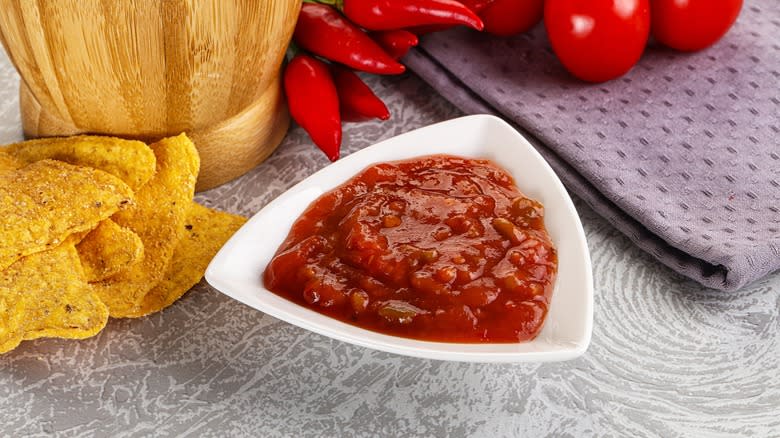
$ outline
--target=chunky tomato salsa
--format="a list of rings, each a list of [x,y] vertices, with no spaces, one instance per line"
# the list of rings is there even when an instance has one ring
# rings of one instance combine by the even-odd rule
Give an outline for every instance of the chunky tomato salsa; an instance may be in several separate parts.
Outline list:
[[[377,332],[422,340],[456,342],[516,342],[533,339],[540,330],[547,312],[557,267],[556,252],[544,226],[542,205],[521,193],[508,173],[489,161],[446,156],[430,156],[412,160],[378,164],[370,167],[344,184],[314,201],[296,222],[264,274],[264,285],[276,294],[339,320]]]

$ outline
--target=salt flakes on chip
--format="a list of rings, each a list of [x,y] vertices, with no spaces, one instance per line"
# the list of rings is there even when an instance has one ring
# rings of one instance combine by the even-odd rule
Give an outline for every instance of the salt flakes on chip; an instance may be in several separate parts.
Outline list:
[[[125,183],[110,174],[94,169],[75,166],[54,160],[43,160],[13,171],[0,173],[0,243],[0,270],[5,269],[20,258],[56,246],[71,234],[93,229],[99,222],[132,203],[132,191]]]
[[[175,247],[184,232],[183,226],[194,195],[194,188],[200,164],[197,150],[191,141],[183,135],[167,138],[151,145],[157,160],[157,170],[153,178],[136,193],[135,205],[115,215],[113,219],[118,224],[128,228],[139,236],[144,246],[144,256],[142,260],[129,269],[103,281],[94,283],[99,295],[109,308],[112,317],[123,317],[129,315],[141,302],[152,287],[161,281],[167,269]]]
[[[88,282],[97,282],[108,278],[130,268],[142,260],[144,247],[140,238],[130,229],[119,226],[109,219],[102,222],[84,237],[76,247]]]
[[[0,149],[0,174],[18,169],[18,168],[23,167],[23,163],[12,155]]]
[[[243,217],[213,210],[193,202],[184,225],[184,235],[176,247],[170,264],[161,282],[154,287],[144,298],[141,304],[125,315],[129,317],[139,317],[157,312],[171,305],[196,284],[200,281],[209,263],[223,245],[247,220]]]
[[[85,280],[72,239],[68,239],[65,243],[52,249],[22,258],[0,273],[0,302],[12,308],[13,312],[2,312],[0,319],[0,353],[13,349],[24,339],[33,339],[43,337],[51,337],[80,339],[96,335],[105,325],[108,318],[108,310]]]
[[[5,150],[17,160],[27,164],[46,159],[53,159],[76,165],[94,168],[110,173],[125,182],[136,192],[153,177],[155,170],[155,157],[149,146],[142,142],[109,137],[81,135],[81,136],[35,139],[6,146]]]
[[[86,136],[33,140],[0,148],[0,311],[0,354],[13,349],[23,340],[51,337],[80,339],[96,335],[105,325],[108,317],[138,317],[159,311],[173,303],[201,279],[210,260],[229,237],[245,222],[244,218],[208,209],[192,201],[200,162],[197,150],[183,133],[148,146],[140,142],[106,137]]]

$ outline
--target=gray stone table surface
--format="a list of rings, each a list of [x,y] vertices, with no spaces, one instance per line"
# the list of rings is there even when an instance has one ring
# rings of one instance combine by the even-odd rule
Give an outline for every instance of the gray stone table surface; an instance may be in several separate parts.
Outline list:
[[[733,294],[708,290],[673,273],[642,252],[578,200],[594,264],[595,306],[593,341],[584,357],[564,363],[499,365],[452,363],[408,358],[357,347],[325,338],[259,313],[224,296],[202,282],[171,308],[139,320],[112,320],[99,336],[85,341],[37,340],[0,357],[0,435],[5,436],[372,436],[664,436],[780,436],[780,274],[776,273]],[[292,185],[328,163],[297,127],[268,161],[235,182],[197,196],[206,205],[249,216]],[[413,75],[394,78],[371,78],[371,85],[386,99],[394,115],[390,122],[348,125],[344,135],[348,153],[411,129],[458,116],[459,112]],[[17,92],[18,77],[5,57],[0,58],[0,143],[21,139]]]

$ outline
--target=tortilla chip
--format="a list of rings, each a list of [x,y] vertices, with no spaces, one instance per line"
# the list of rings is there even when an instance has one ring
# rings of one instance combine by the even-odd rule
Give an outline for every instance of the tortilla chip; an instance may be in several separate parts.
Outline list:
[[[149,146],[140,141],[126,140],[112,137],[96,136],[74,136],[70,137],[36,139],[9,145],[5,150],[19,160],[27,164],[46,159],[53,159],[76,165],[94,168],[112,174],[126,183],[136,192],[151,179],[155,171],[155,157]]]
[[[12,171],[21,168],[24,164],[13,156],[7,153],[0,149],[0,174]]]
[[[144,256],[142,260],[129,269],[100,282],[94,283],[99,296],[108,307],[112,317],[122,317],[129,314],[132,309],[140,304],[151,288],[161,281],[166,271],[175,247],[183,234],[186,217],[194,195],[194,188],[199,168],[199,157],[194,145],[183,133],[182,135],[161,140],[151,146],[157,158],[157,170],[153,178],[137,192],[134,206],[118,213],[113,218],[116,223],[130,229],[140,237],[144,247]]]
[[[58,256],[61,260],[55,261],[59,267],[50,271],[63,280],[57,288],[36,288],[27,292],[27,313],[29,320],[26,326],[23,339],[29,340],[46,337],[73,339],[82,339],[94,336],[104,328],[108,319],[108,309],[99,298],[92,287],[87,283],[80,265],[78,254],[73,243],[67,243],[49,252],[48,257]],[[35,297],[34,291],[38,291],[38,297]],[[47,253],[40,253],[44,257]]]
[[[133,193],[127,185],[112,175],[98,170],[80,167],[52,160],[43,160],[11,172],[0,173],[0,266],[0,270],[6,269],[18,259],[57,245],[71,234],[92,229],[100,222],[131,203]]]
[[[157,312],[171,305],[196,284],[201,280],[209,263],[224,244],[247,220],[242,217],[209,209],[193,202],[186,221],[184,225],[185,233],[175,249],[173,257],[163,280],[147,294],[141,304],[125,314],[126,317],[139,317]]]
[[[143,245],[140,238],[131,230],[118,225],[109,219],[102,222],[81,240],[76,247],[88,282],[95,282],[103,280],[131,267],[143,258]]]
[[[22,340],[24,328],[22,324],[25,311],[25,302],[22,298],[20,291],[9,287],[0,285],[0,355],[17,347]],[[3,280],[4,272],[0,273],[0,282],[5,283]]]
[[[0,353],[13,349],[24,339],[33,339],[41,337],[55,337],[80,339],[96,335],[105,325],[108,318],[108,310],[84,279],[78,256],[72,239],[68,239],[65,243],[52,249],[22,258],[0,274],[0,301],[11,308],[11,312],[3,312],[0,321],[6,327],[0,326]]]

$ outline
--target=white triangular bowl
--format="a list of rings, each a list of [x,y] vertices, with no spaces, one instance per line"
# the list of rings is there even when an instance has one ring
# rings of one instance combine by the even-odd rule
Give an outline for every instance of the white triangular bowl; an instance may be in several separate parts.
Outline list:
[[[534,362],[570,360],[586,352],[591,336],[593,312],[593,286],[591,262],[583,228],[570,197],[551,167],[520,133],[501,119],[487,115],[473,115],[442,122],[397,136],[352,154],[326,167],[297,184],[271,202],[249,220],[221,249],[206,271],[206,281],[226,295],[264,313],[319,334],[364,347],[410,356],[442,360],[478,362]],[[375,163],[413,158],[433,154],[445,154],[490,159],[511,173],[522,193],[545,204],[545,224],[558,252],[559,270],[546,321],[540,334],[530,342],[511,344],[478,344],[427,342],[381,334],[338,321],[294,303],[267,290],[262,284],[262,273],[287,235],[292,224],[311,203],[324,193],[340,185],[367,167]]]

